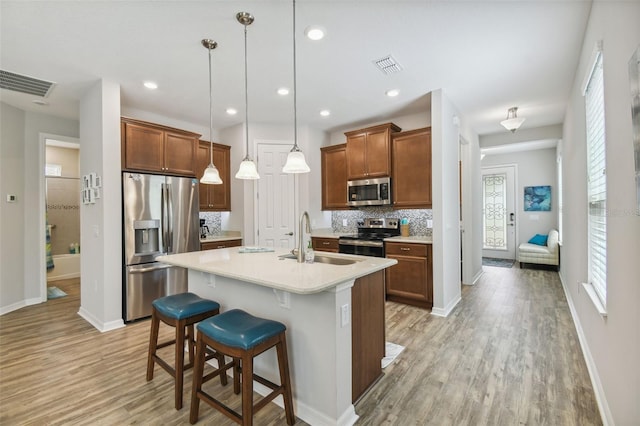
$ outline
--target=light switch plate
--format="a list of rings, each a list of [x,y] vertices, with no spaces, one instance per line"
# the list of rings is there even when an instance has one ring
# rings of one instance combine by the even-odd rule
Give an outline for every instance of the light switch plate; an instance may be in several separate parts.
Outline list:
[[[7,194],[6,199],[7,202],[12,203],[13,203],[17,201],[17,199],[16,195],[11,194]]]

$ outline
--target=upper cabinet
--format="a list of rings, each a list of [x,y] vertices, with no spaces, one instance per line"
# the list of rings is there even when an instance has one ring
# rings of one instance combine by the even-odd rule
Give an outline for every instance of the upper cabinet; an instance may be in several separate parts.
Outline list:
[[[196,153],[199,135],[194,133],[142,121],[122,117],[121,122],[122,156],[122,165],[124,170],[154,172],[184,176],[196,176]]]
[[[321,148],[322,209],[323,210],[332,210],[349,209],[347,202],[347,163],[346,144],[341,144]]]
[[[347,180],[373,178],[387,176],[391,176],[391,140],[392,134],[401,130],[399,127],[392,123],[385,124],[348,132],[344,133],[347,138],[346,148],[347,166]]]
[[[231,211],[230,188],[231,179],[230,174],[230,146],[214,143],[213,146],[213,162],[218,170],[223,183],[216,185],[199,183],[199,199],[200,211]],[[210,162],[210,143],[205,141],[200,141],[197,152],[197,176],[200,177]]]
[[[394,133],[391,144],[393,168],[392,181],[393,190],[392,194],[394,208],[432,208],[431,137],[431,127],[398,133]]]

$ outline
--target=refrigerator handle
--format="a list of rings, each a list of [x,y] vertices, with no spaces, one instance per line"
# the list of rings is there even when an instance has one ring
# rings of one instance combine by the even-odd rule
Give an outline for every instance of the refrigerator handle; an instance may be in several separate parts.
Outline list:
[[[173,241],[173,220],[174,222],[172,195],[172,184],[166,184],[167,196],[166,198],[167,202],[168,230],[169,241],[168,246],[168,253],[173,253],[174,249],[172,245]]]
[[[168,237],[168,227],[167,204],[166,184],[161,184],[161,231],[162,235],[163,245],[162,251],[169,254],[170,248],[170,241]]]

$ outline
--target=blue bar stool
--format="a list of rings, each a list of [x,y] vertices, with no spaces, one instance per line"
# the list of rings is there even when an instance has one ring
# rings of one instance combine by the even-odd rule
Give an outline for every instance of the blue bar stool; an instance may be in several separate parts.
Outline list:
[[[218,410],[234,421],[246,426],[253,424],[253,415],[279,395],[283,395],[287,425],[295,424],[285,333],[286,326],[279,322],[255,317],[239,309],[235,309],[207,319],[197,325],[197,341],[190,414],[190,423],[195,424],[198,420],[200,399]],[[240,379],[242,383],[242,416],[202,390],[202,385],[219,374],[224,374],[230,368],[234,368],[234,393],[240,394]],[[254,373],[252,358],[276,346],[280,377],[280,386]],[[231,357],[232,361],[219,368],[218,370],[203,377],[205,360],[203,354],[208,346],[217,352]],[[272,389],[271,393],[253,405],[253,379]]]
[[[192,293],[187,292],[159,298],[152,302],[152,315],[146,377],[146,381],[152,381],[154,373],[154,366],[156,362],[175,379],[175,410],[181,410],[183,403],[183,372],[193,366],[194,360],[194,345],[195,341],[194,324],[219,313],[220,305],[216,302],[202,298]],[[175,339],[158,344],[158,338],[160,321],[175,328],[176,332]],[[175,368],[157,355],[156,350],[170,345],[175,345]],[[203,355],[207,359],[216,358],[220,362],[224,363],[224,357],[212,351]],[[188,342],[189,358],[189,363],[184,365],[184,344],[185,338]],[[221,383],[226,386],[227,382],[226,376],[221,376]],[[185,337],[185,328],[187,332]]]

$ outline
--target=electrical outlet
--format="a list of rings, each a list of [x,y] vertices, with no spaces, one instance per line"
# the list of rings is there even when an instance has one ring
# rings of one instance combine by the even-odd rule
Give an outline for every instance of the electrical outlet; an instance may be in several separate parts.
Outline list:
[[[426,224],[427,224],[427,228],[433,228],[433,220],[429,219],[427,219]]]
[[[350,324],[350,317],[349,304],[346,304],[341,306],[341,327],[344,327]]]
[[[347,219],[343,219],[342,224],[344,226],[348,226],[348,222]]]
[[[16,195],[11,194],[7,194],[6,199],[7,202],[12,203],[13,203],[17,201],[17,199]]]

